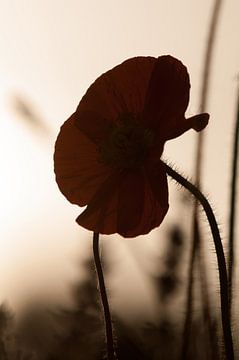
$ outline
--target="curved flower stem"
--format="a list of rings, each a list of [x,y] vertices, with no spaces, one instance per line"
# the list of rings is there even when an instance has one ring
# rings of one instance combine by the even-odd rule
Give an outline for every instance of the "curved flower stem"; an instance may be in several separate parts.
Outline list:
[[[113,337],[112,328],[111,317],[106,291],[104,280],[103,272],[100,259],[99,250],[99,233],[94,232],[93,237],[93,246],[94,260],[96,268],[99,284],[99,286],[104,313],[105,325],[106,336],[107,348],[107,352],[108,360],[115,360],[114,353]]]
[[[239,88],[238,90],[237,111],[237,115],[234,134],[233,154],[232,165],[231,191],[230,202],[229,230],[229,246],[228,269],[229,293],[230,312],[232,317],[232,300],[233,278],[234,254],[234,245],[235,223],[236,205],[237,185],[236,187],[237,171],[237,167],[239,144]]]
[[[230,322],[229,304],[228,295],[228,285],[227,272],[225,258],[220,235],[217,223],[214,214],[210,205],[208,201],[198,188],[178,173],[165,163],[164,164],[166,173],[170,176],[194,195],[196,199],[200,202],[206,214],[211,230],[214,242],[217,257],[219,272],[220,291],[221,303],[221,310],[222,326],[224,338],[226,356],[228,360],[234,360],[234,354],[232,336]]]

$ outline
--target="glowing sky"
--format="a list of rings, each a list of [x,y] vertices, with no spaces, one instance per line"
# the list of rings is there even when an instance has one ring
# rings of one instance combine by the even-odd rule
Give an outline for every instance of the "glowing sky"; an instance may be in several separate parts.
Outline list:
[[[77,256],[85,253],[89,239],[82,241],[89,235],[75,225],[74,220],[79,210],[66,202],[57,189],[52,168],[52,156],[55,138],[61,124],[75,109],[80,99],[93,80],[103,72],[132,56],[171,54],[183,61],[189,70],[192,87],[188,116],[195,114],[198,110],[203,54],[211,9],[214,1],[180,0],[132,0],[128,1],[92,0],[1,0],[0,27],[0,138],[1,183],[0,192],[1,205],[0,212],[1,233],[0,270],[0,298],[10,299],[13,304],[17,303],[16,297],[20,297],[29,292],[49,291],[48,295],[56,294],[63,296],[67,283],[77,278]],[[235,113],[237,77],[239,70],[239,26],[238,22],[239,4],[238,0],[225,1],[219,23],[214,59],[208,111],[212,116],[206,135],[206,156],[204,170],[204,187],[212,200],[222,226],[226,226],[229,183],[231,143]],[[165,157],[171,160],[188,175],[192,174],[195,136],[193,131],[166,145]],[[29,126],[28,122],[13,110],[13,100],[16,96],[33,105],[39,117],[39,124]],[[37,286],[32,286],[32,278],[37,279]]]

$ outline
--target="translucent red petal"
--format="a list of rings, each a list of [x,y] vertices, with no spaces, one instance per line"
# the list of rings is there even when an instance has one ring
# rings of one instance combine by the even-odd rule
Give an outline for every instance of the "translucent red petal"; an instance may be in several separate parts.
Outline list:
[[[89,137],[93,142],[98,143],[106,135],[111,123],[116,124],[120,114],[129,112],[135,114],[141,113],[143,109],[149,81],[156,59],[152,57],[136,57],[126,61],[110,70],[99,77],[90,87],[80,102],[76,112],[76,126]]]
[[[111,169],[99,161],[98,147],[75,126],[75,114],[73,114],[62,126],[55,145],[54,162],[54,168],[57,183],[61,191],[70,202],[83,206],[88,204],[97,191],[108,177]]]
[[[145,124],[159,134],[160,137],[165,141],[172,137],[174,133],[180,132],[180,127],[184,118],[184,114],[188,105],[190,85],[187,69],[182,63],[182,62],[168,55],[159,57],[153,68],[146,95],[145,104],[143,112],[143,117]]]
[[[148,174],[141,170],[135,172],[120,174],[112,174],[98,191],[95,196],[89,204],[87,208],[77,219],[77,223],[89,230],[105,234],[117,233],[125,237],[134,237],[148,233],[153,229],[161,224],[168,210],[168,192],[166,174],[160,165],[160,170],[154,172],[153,177],[154,177],[153,184],[149,177],[150,169]]]

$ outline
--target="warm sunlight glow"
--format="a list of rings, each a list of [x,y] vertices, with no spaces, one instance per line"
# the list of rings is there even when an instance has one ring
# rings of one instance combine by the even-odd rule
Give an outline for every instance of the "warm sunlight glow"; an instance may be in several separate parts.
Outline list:
[[[123,348],[133,350],[131,358],[150,359],[168,359],[189,358],[195,344],[195,358],[205,358],[199,351],[210,343],[207,356],[217,359],[223,344],[220,309],[229,335],[230,325],[227,301],[227,274],[222,249],[229,264],[230,244],[228,237],[232,165],[232,157],[239,65],[238,19],[239,1],[153,0],[114,1],[110,0],[23,0],[0,0],[0,304],[0,359],[4,358],[3,345],[10,346],[6,353],[15,347],[17,356],[28,358],[54,359],[103,358],[107,353],[87,354],[87,351],[98,351],[95,343],[101,341],[103,351],[106,343],[102,331],[93,336],[98,319],[102,319],[92,247],[93,230],[95,239],[99,239],[99,252],[105,277],[106,292],[115,323],[121,324],[114,334],[122,331],[130,341],[123,337]],[[41,341],[27,353],[25,344],[9,345],[9,339],[2,329],[2,302],[6,301],[17,315],[21,313],[22,305],[36,301],[53,305],[52,327],[45,324],[50,333],[41,329]],[[193,201],[182,188],[167,180],[170,171],[158,166],[161,159],[194,182],[195,174],[196,130],[201,130],[208,120],[206,113],[210,114],[210,120],[204,134],[202,178],[200,189],[211,205],[221,232],[223,246],[218,245],[216,253],[208,222],[201,210],[194,223],[194,237],[192,231]],[[129,58],[141,57],[178,59],[186,66],[190,79],[190,87],[185,73],[178,70],[157,72],[154,66],[148,73],[142,62],[142,85],[138,76],[139,68],[130,66],[116,76],[107,75],[92,94],[89,91],[76,112],[76,108],[89,87],[103,74]],[[235,244],[235,263],[231,267],[235,272],[235,281],[232,287],[232,303],[235,309],[231,323],[235,340],[239,339],[238,318],[238,260],[239,245]],[[210,75],[207,101],[204,111],[200,109],[206,44],[212,49],[211,68],[204,72]],[[216,30],[214,48],[207,42],[214,6],[223,2]],[[77,120],[81,135],[75,133],[75,122],[70,120],[60,129],[61,125],[73,114],[77,115],[84,114],[84,121]],[[106,122],[115,110],[115,119],[123,119],[121,126],[106,127]],[[148,118],[143,127],[135,126],[134,117],[136,113]],[[134,93],[140,100],[129,114],[123,109],[128,102],[134,104]],[[64,306],[73,308],[73,302],[76,307],[82,302],[82,309],[73,314],[62,310]],[[187,355],[179,354],[183,337],[186,347],[193,345]],[[170,84],[167,75],[180,78],[179,87]],[[238,236],[238,208],[235,213],[235,241]],[[83,347],[74,358],[71,345]],[[128,328],[120,322],[132,318],[132,329]],[[140,182],[135,180],[135,169],[143,174]],[[82,215],[84,208],[72,204],[89,205],[89,211]],[[104,182],[104,176],[110,173],[114,182]],[[203,113],[201,124],[192,115]],[[158,101],[158,84],[163,84],[160,95],[162,102]],[[57,167],[54,174],[54,154],[58,153]],[[95,114],[100,114],[102,121],[95,121]],[[15,330],[11,334],[13,341],[17,339]],[[103,136],[99,147],[97,136]],[[220,245],[221,237],[213,235]],[[125,168],[130,173],[126,182]],[[59,322],[59,330],[51,329]],[[116,191],[120,177],[120,191]],[[121,354],[119,360],[129,358]],[[217,262],[218,249],[221,261]],[[191,123],[184,122],[184,115]],[[132,239],[131,235],[143,235]],[[230,355],[230,343],[226,350]],[[115,233],[130,237],[126,239]],[[14,354],[7,357],[15,360]],[[110,172],[100,172],[103,168]],[[224,306],[219,302],[224,298]],[[172,115],[178,106],[177,114]],[[174,350],[177,356],[171,356]]]
[[[27,136],[28,135],[23,127],[15,122],[5,107],[1,107],[0,118],[1,118],[0,127],[1,140],[0,142],[1,164],[1,176],[0,180],[1,202],[1,218],[5,227],[10,226],[13,220],[21,222],[23,215],[34,202],[34,194],[38,193],[34,187],[34,177],[32,176],[32,172],[36,163],[32,149],[32,145]]]

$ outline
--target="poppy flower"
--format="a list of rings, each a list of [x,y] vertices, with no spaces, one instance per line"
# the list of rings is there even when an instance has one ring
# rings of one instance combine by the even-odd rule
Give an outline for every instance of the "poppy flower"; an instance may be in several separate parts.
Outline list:
[[[100,76],[89,88],[73,114],[62,126],[55,145],[54,164],[56,180],[60,190],[71,203],[87,207],[76,219],[77,223],[87,229],[104,234],[118,233],[125,237],[133,237],[147,233],[161,224],[168,210],[168,192],[167,177],[164,165],[160,159],[166,141],[179,136],[191,128],[200,131],[208,124],[209,114],[201,114],[185,119],[185,113],[189,100],[190,82],[186,67],[177,59],[168,55],[156,58],[152,57],[137,57],[129,59]]]

